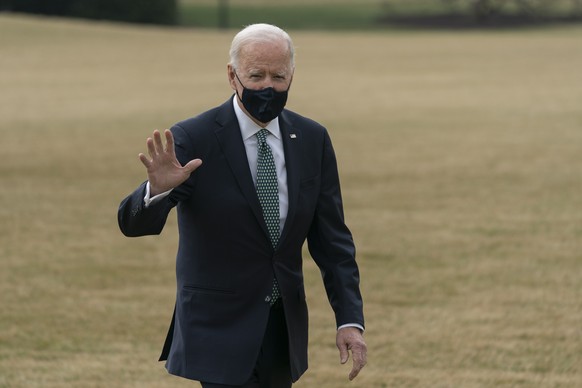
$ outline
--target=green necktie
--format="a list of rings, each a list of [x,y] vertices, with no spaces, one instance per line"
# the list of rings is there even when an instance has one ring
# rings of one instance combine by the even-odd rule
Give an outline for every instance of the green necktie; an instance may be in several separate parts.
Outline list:
[[[265,139],[270,132],[264,128],[257,132],[258,146],[257,171],[257,192],[263,215],[270,237],[273,247],[276,248],[279,240],[280,232],[280,220],[279,207],[278,184],[277,173],[272,152]],[[270,300],[271,306],[280,297],[279,288],[275,277],[272,294]]]

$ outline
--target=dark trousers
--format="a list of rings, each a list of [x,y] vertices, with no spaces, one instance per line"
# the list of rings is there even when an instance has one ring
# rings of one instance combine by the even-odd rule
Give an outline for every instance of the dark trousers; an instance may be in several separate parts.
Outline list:
[[[275,305],[271,307],[270,314],[261,349],[253,372],[248,381],[244,384],[239,386],[224,385],[201,382],[203,388],[290,388],[292,385],[289,362],[288,338],[284,310],[281,302],[279,300]]]

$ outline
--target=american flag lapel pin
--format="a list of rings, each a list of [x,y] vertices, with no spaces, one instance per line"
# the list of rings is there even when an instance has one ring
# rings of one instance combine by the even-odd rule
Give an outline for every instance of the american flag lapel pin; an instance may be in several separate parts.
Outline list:
[[[292,133],[291,135],[290,133],[290,138],[292,139],[296,139],[297,138],[296,134]]]

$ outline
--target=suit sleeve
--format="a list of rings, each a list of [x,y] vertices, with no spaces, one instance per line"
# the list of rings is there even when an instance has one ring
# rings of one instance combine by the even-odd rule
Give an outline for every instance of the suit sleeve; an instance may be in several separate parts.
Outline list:
[[[160,234],[166,222],[169,213],[174,204],[168,196],[153,204],[146,208],[144,202],[146,181],[131,194],[122,201],[118,210],[118,222],[120,229],[125,236],[132,237]]]
[[[329,135],[325,131],[324,138],[323,153],[321,171],[321,188],[313,221],[308,234],[308,245],[311,255],[321,271],[328,298],[335,314],[337,326],[349,323],[356,323],[364,326],[363,303],[359,286],[360,279],[358,267],[355,258],[355,247],[351,233],[344,221],[343,207],[336,159]]]

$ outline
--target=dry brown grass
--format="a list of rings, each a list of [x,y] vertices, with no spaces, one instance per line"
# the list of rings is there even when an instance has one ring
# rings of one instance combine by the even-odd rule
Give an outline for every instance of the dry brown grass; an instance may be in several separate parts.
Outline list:
[[[292,33],[298,47],[297,68],[289,107],[321,121],[331,129],[341,169],[347,217],[358,245],[368,326],[369,364],[357,381],[349,384],[334,345],[334,323],[315,267],[309,258],[305,262],[311,318],[311,367],[297,387],[582,387],[582,81],[582,28],[494,33]],[[193,383],[169,376],[156,361],[172,311],[176,233],[173,220],[161,236],[129,240],[121,236],[116,225],[116,209],[121,198],[145,178],[137,156],[152,128],[163,128],[221,102],[229,96],[225,66],[232,32],[161,29],[0,16],[0,155],[0,220],[0,387],[191,387]]]

